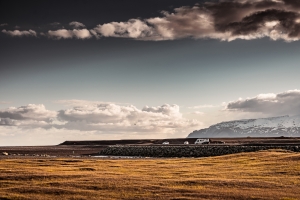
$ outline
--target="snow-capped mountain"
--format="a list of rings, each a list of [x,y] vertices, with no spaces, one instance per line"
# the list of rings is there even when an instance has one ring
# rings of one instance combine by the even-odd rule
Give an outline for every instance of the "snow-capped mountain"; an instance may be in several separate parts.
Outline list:
[[[254,119],[246,119],[233,121],[223,122],[213,125],[208,128],[194,131],[188,135],[188,138],[209,137],[245,137],[249,136],[264,137],[290,136],[300,136],[300,116],[292,116],[294,117],[286,116],[281,116],[279,117],[266,118]]]

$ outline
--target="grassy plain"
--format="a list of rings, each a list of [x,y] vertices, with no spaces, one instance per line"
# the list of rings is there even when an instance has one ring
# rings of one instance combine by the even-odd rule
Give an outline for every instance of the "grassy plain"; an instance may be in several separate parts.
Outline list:
[[[0,199],[108,199],[232,199],[274,199],[287,200],[300,199],[300,153],[270,150],[251,153],[242,153],[224,156],[201,158],[160,159],[83,159],[49,158],[0,159]]]

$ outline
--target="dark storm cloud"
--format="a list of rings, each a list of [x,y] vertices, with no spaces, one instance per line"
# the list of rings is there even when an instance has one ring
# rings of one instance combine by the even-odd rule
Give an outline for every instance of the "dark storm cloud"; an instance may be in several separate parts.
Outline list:
[[[257,96],[252,98],[242,99],[228,103],[226,110],[231,111],[252,112],[268,114],[273,115],[299,115],[300,113],[300,90],[290,90],[285,92],[277,94],[261,94]]]
[[[265,27],[268,22],[274,22],[274,26],[271,24],[273,26],[273,30],[271,32],[277,30],[277,34],[281,34],[284,33],[288,38],[293,39],[298,39],[299,36],[300,24],[295,21],[299,18],[299,14],[293,12],[270,9],[272,10],[261,11],[251,15],[244,18],[239,22],[235,22],[231,23],[226,26],[226,31],[230,31],[233,36],[245,35],[246,36],[251,34],[255,34]]]
[[[224,33],[229,32],[233,40],[235,37],[240,38],[250,39],[268,36],[270,38],[275,40],[280,38],[287,40],[299,40],[299,3],[292,2],[287,0],[283,1],[259,0],[261,1],[227,1],[218,3],[208,4],[206,8],[211,11],[214,19],[214,26],[216,31]]]
[[[122,37],[135,38],[145,40],[170,40],[189,37],[196,38],[211,38],[229,41],[237,39],[244,39],[248,40],[257,38],[268,37],[274,40],[282,39],[288,41],[298,40],[300,27],[299,3],[295,3],[291,1],[267,0],[245,1],[238,0],[234,1],[229,1],[209,2],[202,4],[195,5],[194,7],[182,7],[174,9],[174,13],[166,12],[162,12],[162,17],[149,18],[141,21],[139,26],[124,26],[127,22],[114,22],[98,25],[95,31],[99,37]]]
[[[297,0],[282,0],[284,1],[286,5],[296,8],[300,8],[300,2]]]
[[[3,118],[7,118],[11,119],[22,120],[27,119],[20,114],[18,113],[13,113],[5,111],[4,112],[0,112],[0,117]]]
[[[239,22],[243,20],[243,18],[256,13],[256,12],[263,11],[276,8],[277,9],[281,9],[282,5],[277,2],[267,0],[263,0],[261,1],[224,1],[217,3],[206,3],[205,6],[211,13],[215,26],[216,30],[219,31],[223,32],[227,30],[228,25],[235,22]]]
[[[105,37],[112,37],[131,38],[141,40],[171,40],[183,38],[211,38],[226,41],[231,41],[237,39],[243,39],[247,40],[268,37],[274,40],[281,39],[287,41],[295,41],[300,39],[300,5],[299,1],[285,0],[235,0],[231,1],[227,0],[222,0],[215,2],[208,2],[192,6],[186,6],[175,8],[172,12],[162,11],[161,16],[142,19],[129,19],[125,21],[118,22],[114,21],[96,25],[94,28],[86,29],[84,23],[73,21],[68,24],[74,29],[67,29],[49,30],[44,32],[40,32],[40,35],[56,39],[66,39],[71,38],[86,39],[94,37],[98,38]],[[3,30],[2,32],[11,35],[21,35],[18,30],[12,31]]]

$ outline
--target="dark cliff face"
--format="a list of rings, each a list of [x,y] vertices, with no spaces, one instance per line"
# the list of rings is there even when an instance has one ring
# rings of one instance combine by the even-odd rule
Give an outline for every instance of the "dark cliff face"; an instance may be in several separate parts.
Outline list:
[[[188,138],[209,137],[215,138],[216,137],[245,137],[249,136],[254,137],[267,137],[290,136],[300,136],[300,117],[298,116],[291,117],[287,116],[280,116],[282,117],[265,118],[257,119],[241,120],[225,122],[220,123],[213,125],[208,128],[194,131],[188,135]]]

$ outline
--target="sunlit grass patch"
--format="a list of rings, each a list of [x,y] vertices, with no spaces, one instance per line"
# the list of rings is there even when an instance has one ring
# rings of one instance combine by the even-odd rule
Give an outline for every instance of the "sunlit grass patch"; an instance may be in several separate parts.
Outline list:
[[[55,159],[51,158],[35,159],[14,159],[0,160],[0,199],[58,199],[103,199],[284,199],[299,199],[300,193],[300,153],[276,150],[255,152],[205,158],[159,159],[122,159],[118,160],[100,159]]]

